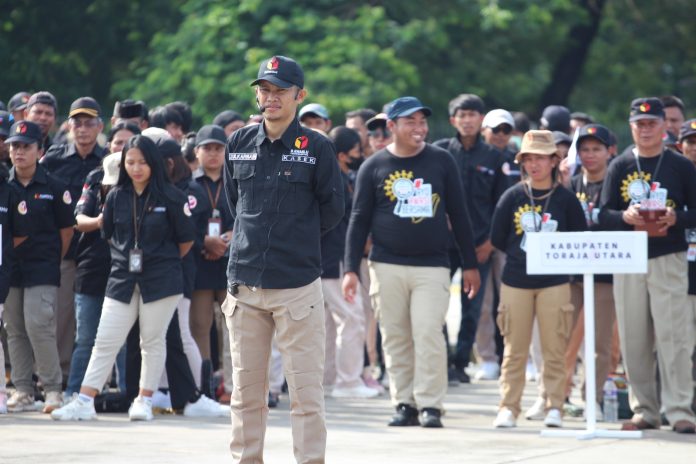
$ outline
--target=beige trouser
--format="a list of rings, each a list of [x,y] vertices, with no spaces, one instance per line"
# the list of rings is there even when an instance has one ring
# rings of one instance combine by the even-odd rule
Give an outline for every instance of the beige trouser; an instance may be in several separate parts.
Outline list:
[[[268,410],[267,401],[269,389],[269,360],[271,353],[271,341],[275,332],[276,342],[281,353],[291,401],[291,422],[295,457],[298,463],[325,463],[326,433],[322,381],[324,366],[325,334],[324,321],[324,306],[320,278],[308,285],[291,289],[251,289],[246,286],[239,286],[237,295],[228,294],[222,309],[225,315],[230,337],[233,369],[233,385],[231,403],[233,432],[230,448],[235,463],[250,464],[263,463],[263,450]]]
[[[487,277],[479,322],[476,333],[475,344],[476,352],[480,362],[498,363],[498,357],[496,348],[495,333],[495,322],[493,318],[493,309],[495,302],[495,292],[500,290],[502,274],[506,259],[506,254],[498,250],[494,250],[491,256],[491,267]]]
[[[215,302],[219,303],[221,307],[227,294],[226,290],[219,290],[205,289],[203,290],[195,290],[192,295],[191,301],[190,318],[190,326],[192,335],[198,345],[202,358],[207,359],[211,359],[211,349],[210,332],[213,324],[215,309]]]
[[[611,366],[612,347],[615,318],[615,309],[613,293],[613,285],[609,283],[594,282],[595,326],[595,350],[596,396],[597,402],[601,403],[603,399],[603,386],[609,374],[616,366]],[[574,316],[574,327],[582,332],[584,338],[584,319],[583,284],[575,282],[571,286],[571,301],[575,309]],[[566,382],[567,388],[566,393],[569,394],[575,363],[582,341],[582,337],[575,346],[569,346],[566,352],[566,370],[567,378]],[[585,386],[583,382],[582,393],[585,397]],[[584,357],[584,351],[579,354]]]
[[[76,264],[75,260],[67,259],[63,259],[60,266],[61,280],[58,289],[56,305],[56,334],[59,357],[63,378],[67,380],[70,372],[70,366],[74,345],[76,325],[74,302],[74,285],[76,274]]]
[[[655,426],[660,425],[660,406],[655,379],[656,362],[654,353],[656,349],[660,374],[662,406],[669,422],[673,424],[680,420],[694,421],[694,414],[691,408],[693,392],[693,382],[691,374],[691,357],[694,345],[693,332],[693,311],[688,303],[687,288],[687,267],[686,252],[681,252],[648,259],[648,274],[623,274],[614,276],[614,293],[622,354],[630,385],[630,403],[636,420],[642,419]]]
[[[447,387],[447,358],[446,347],[442,337],[442,329],[449,303],[449,269],[444,267],[432,267],[397,265],[370,261],[370,271],[372,304],[380,324],[386,366],[390,381],[390,392],[393,405],[406,404],[419,408],[434,408],[442,410]]]
[[[153,391],[157,390],[166,359],[166,343],[165,338],[168,327],[182,295],[178,294],[147,303],[143,301],[137,284],[129,303],[124,303],[105,296],[94,346],[82,385],[100,391],[109,376],[116,357],[124,343],[135,321],[139,319],[140,345],[142,357],[141,371],[139,385],[141,389]]]
[[[365,323],[365,342],[369,363],[372,367],[378,365],[377,332],[377,322],[369,294],[370,282],[370,278],[368,264],[368,259],[362,258],[360,266],[360,280],[358,292],[360,293],[361,300],[363,307]]]
[[[342,279],[322,279],[322,286],[327,320],[331,319],[335,328],[335,332],[332,339],[327,329],[325,372],[334,372],[334,379],[324,379],[324,385],[335,384],[335,388],[351,388],[363,385],[361,375],[363,371],[364,359],[365,325],[364,315],[360,293],[356,293],[354,303],[349,303],[343,298],[341,286]]]
[[[500,407],[508,407],[516,417],[520,412],[520,404],[525,384],[525,370],[532,334],[532,327],[536,316],[539,327],[543,361],[542,380],[547,392],[546,409],[562,409],[564,401],[565,379],[564,356],[572,323],[573,307],[570,301],[570,284],[565,284],[538,289],[526,289],[510,287],[504,284],[501,286],[500,305],[497,320],[498,325],[504,338],[504,350],[500,381],[501,397]]]

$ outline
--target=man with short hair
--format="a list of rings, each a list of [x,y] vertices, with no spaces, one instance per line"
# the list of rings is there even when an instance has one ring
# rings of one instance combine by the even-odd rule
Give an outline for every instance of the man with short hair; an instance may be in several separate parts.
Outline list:
[[[310,103],[302,108],[299,113],[299,120],[302,125],[309,128],[318,130],[326,135],[331,130],[332,124],[328,111],[324,106],[317,103]]]
[[[373,110],[369,108],[363,108],[347,112],[345,116],[345,126],[358,132],[360,136],[363,157],[367,158],[374,152],[370,146],[368,139],[368,133],[367,122],[378,114]]]
[[[648,229],[648,274],[618,274],[614,276],[614,294],[622,354],[631,388],[631,407],[634,413],[632,420],[623,424],[623,428],[630,430],[660,428],[660,403],[655,382],[656,350],[661,382],[661,405],[669,422],[677,433],[694,433],[696,429],[691,403],[693,394],[691,374],[691,354],[693,347],[693,318],[687,297],[687,265],[685,229],[696,227],[696,169],[691,161],[663,146],[663,137],[666,125],[664,107],[659,98],[638,98],[631,103],[629,123],[635,147],[615,159],[609,166],[601,193],[599,221],[604,229],[617,230]],[[663,208],[649,229],[644,210],[656,206]]]
[[[428,131],[427,117],[433,112],[414,97],[402,97],[395,100],[389,112],[387,126],[394,136],[394,142],[367,159],[358,172],[351,217],[347,234],[343,294],[349,302],[354,300],[358,291],[360,263],[367,238],[371,234],[373,244],[369,258],[371,295],[381,328],[392,402],[397,411],[388,425],[442,428],[443,401],[447,390],[446,348],[442,339],[442,328],[449,303],[449,285],[450,281],[448,247],[450,225],[461,257],[463,282],[462,293],[472,299],[480,285],[469,217],[457,165],[449,153],[425,142]]]
[[[101,165],[102,160],[106,153],[106,149],[98,145],[97,138],[103,129],[100,105],[91,97],[80,97],[71,104],[68,125],[73,142],[51,146],[40,162],[46,171],[67,184],[72,200],[71,206],[74,207],[80,196],[88,174]],[[57,342],[64,378],[68,379],[75,335],[75,300],[74,287],[76,267],[75,252],[79,235],[75,235],[69,250],[61,264],[61,283],[58,293],[56,313]]]
[[[32,95],[27,92],[22,91],[15,94],[10,100],[8,104],[8,110],[12,115],[14,121],[19,121],[24,119],[24,111],[31,96]]]
[[[570,111],[565,106],[557,105],[548,105],[543,111],[540,121],[540,129],[552,131],[559,131],[569,135],[571,129],[570,121],[571,117]]]
[[[57,99],[49,92],[45,91],[41,91],[31,95],[24,110],[24,119],[31,122],[38,124],[41,129],[42,135],[41,147],[45,154],[52,145],[52,141],[49,135],[55,124],[57,115]]]
[[[222,127],[225,133],[226,137],[229,137],[232,133],[241,128],[245,126],[245,121],[241,115],[235,111],[231,110],[225,110],[218,114],[213,120],[212,124]]]
[[[508,186],[508,180],[502,169],[505,160],[503,154],[483,141],[480,132],[486,106],[481,98],[472,94],[460,94],[449,103],[450,124],[458,131],[454,137],[437,141],[433,144],[448,151],[455,158],[465,194],[464,198],[471,218],[476,249],[477,269],[484,287],[491,264],[490,257],[493,250],[489,237],[491,221],[496,203]],[[451,359],[452,369],[450,377],[454,381],[469,383],[470,379],[465,371],[470,359],[481,310],[485,287],[471,300],[462,292],[461,299],[461,322],[455,352]],[[452,273],[459,267],[457,260],[459,253],[453,248],[450,252],[451,269]]]
[[[665,122],[666,130],[674,136],[678,138],[682,126],[685,120],[685,114],[684,116],[685,107],[683,101],[678,97],[670,95],[668,96],[664,96],[660,98],[664,107],[665,117]]]
[[[233,434],[230,446],[234,463],[263,463],[263,447],[268,409],[267,402],[269,389],[268,368],[273,334],[281,352],[291,401],[291,420],[295,458],[298,462],[321,463],[325,461],[326,432],[322,383],[325,345],[324,308],[320,277],[321,271],[320,236],[338,224],[344,213],[343,185],[333,144],[319,132],[301,126],[296,116],[297,107],[306,97],[303,69],[292,59],[282,56],[274,56],[262,62],[254,85],[258,105],[264,117],[261,123],[237,130],[229,139],[225,175],[226,195],[235,218],[228,269],[228,291],[223,308],[229,330],[234,382],[231,402]]]

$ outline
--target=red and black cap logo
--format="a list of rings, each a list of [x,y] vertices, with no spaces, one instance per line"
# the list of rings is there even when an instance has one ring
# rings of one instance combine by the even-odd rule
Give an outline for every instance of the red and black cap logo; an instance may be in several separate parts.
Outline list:
[[[305,136],[299,136],[301,137],[297,137],[294,143],[295,148],[297,149],[301,149],[303,150],[307,148],[308,144],[308,138]]]

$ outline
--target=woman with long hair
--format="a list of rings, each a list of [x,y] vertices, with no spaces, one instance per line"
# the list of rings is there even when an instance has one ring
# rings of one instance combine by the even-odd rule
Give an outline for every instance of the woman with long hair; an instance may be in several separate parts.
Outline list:
[[[572,324],[573,311],[568,275],[527,275],[526,270],[526,238],[528,233],[578,231],[585,230],[586,226],[583,210],[577,198],[560,184],[558,165],[560,161],[551,131],[533,131],[524,134],[521,149],[514,160],[522,166],[522,181],[506,191],[497,204],[492,221],[491,234],[492,244],[508,256],[503,272],[497,323],[504,338],[504,350],[500,381],[502,398],[494,426],[500,428],[514,427],[520,411],[520,403],[525,383],[525,369],[535,317],[539,323],[543,361],[543,380],[547,393],[544,425],[559,428],[562,424],[561,412],[565,396],[565,379],[564,356]]]
[[[168,181],[163,161],[155,144],[146,137],[137,135],[129,139],[123,149],[118,182],[115,188],[108,193],[104,207],[102,235],[110,244],[112,264],[95,344],[79,393],[69,404],[51,413],[54,420],[88,420],[96,418],[93,399],[102,389],[117,354],[135,321],[139,319],[142,359],[140,389],[129,410],[130,420],[152,420],[151,397],[158,384],[165,361],[165,333],[181,295],[183,277],[181,257],[188,253],[193,243],[194,234],[187,197]]]

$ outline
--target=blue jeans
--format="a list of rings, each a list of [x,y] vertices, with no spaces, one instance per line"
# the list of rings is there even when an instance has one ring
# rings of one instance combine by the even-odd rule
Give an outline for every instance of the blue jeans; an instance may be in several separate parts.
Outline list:
[[[75,293],[75,301],[76,333],[75,344],[72,356],[69,376],[66,389],[66,395],[68,396],[79,391],[88,365],[94,344],[99,324],[104,297]],[[126,350],[124,345],[116,359],[116,363],[118,374],[118,384],[121,391],[125,393],[125,360]]]
[[[481,283],[479,291],[473,299],[470,301],[465,293],[461,292],[461,320],[455,352],[452,360],[455,367],[459,369],[464,369],[468,365],[475,340],[476,333],[480,316],[485,290],[485,285],[491,265],[490,259],[484,263],[478,263],[478,269]]]

